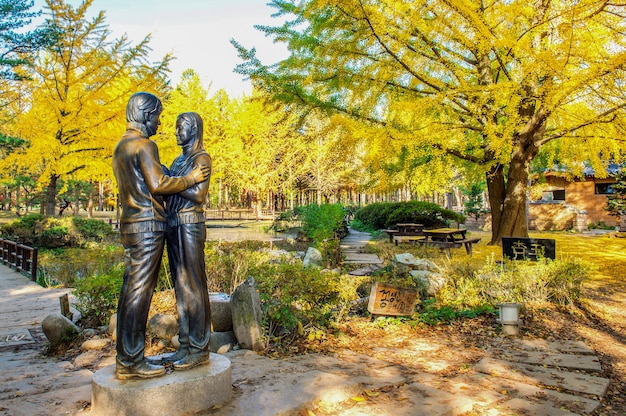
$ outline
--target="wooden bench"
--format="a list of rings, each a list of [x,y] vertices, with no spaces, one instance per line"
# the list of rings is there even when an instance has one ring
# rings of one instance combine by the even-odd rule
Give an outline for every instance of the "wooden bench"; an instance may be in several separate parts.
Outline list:
[[[394,235],[392,239],[393,239],[393,241],[396,246],[400,243],[409,243],[421,241],[426,239],[426,237],[422,235]]]
[[[469,239],[458,240],[454,243],[459,243],[464,245],[467,253],[471,258],[472,256],[472,245],[480,242],[480,238],[471,238]]]
[[[390,229],[381,230],[381,231],[387,233],[389,237],[389,242],[392,243],[394,242],[394,238],[399,232],[399,230],[391,229]]]

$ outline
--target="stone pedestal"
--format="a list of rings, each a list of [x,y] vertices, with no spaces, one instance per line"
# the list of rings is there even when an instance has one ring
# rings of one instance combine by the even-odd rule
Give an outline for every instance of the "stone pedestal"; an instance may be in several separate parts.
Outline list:
[[[119,380],[115,376],[115,364],[105,367],[95,373],[92,380],[92,391],[91,416],[172,416],[194,414],[207,410],[217,405],[224,404],[232,398],[232,383],[231,364],[229,359],[221,355],[211,353],[209,364],[183,371],[174,371],[161,377],[146,379]]]

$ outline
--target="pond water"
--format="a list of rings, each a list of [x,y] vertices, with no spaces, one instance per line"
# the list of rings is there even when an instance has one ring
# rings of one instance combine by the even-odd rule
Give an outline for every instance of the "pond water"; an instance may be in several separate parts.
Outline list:
[[[246,240],[261,241],[274,241],[292,238],[296,238],[297,230],[291,230],[279,233],[265,231],[271,225],[271,221],[207,221],[207,241],[242,241]]]

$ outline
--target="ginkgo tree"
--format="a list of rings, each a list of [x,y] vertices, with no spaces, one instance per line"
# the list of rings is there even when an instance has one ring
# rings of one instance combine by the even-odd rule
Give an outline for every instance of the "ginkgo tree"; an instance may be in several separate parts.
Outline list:
[[[15,120],[12,135],[26,140],[27,144],[19,151],[14,152],[0,162],[4,173],[27,173],[33,176],[40,187],[46,189],[45,215],[54,215],[58,179],[85,180],[101,180],[111,177],[110,159],[114,146],[125,129],[125,105],[131,94],[137,91],[152,91],[163,97],[168,88],[166,76],[171,56],[167,55],[159,62],[153,63],[148,61],[150,35],[136,45],[131,45],[126,35],[112,40],[102,10],[89,19],[89,9],[93,0],[85,0],[75,7],[61,0],[46,0],[46,11],[48,24],[58,29],[58,40],[41,53],[34,63],[27,99],[22,103],[24,110]]]
[[[257,26],[267,35],[287,44],[291,56],[277,63],[265,64],[257,58],[254,50],[233,41],[243,61],[235,70],[250,77],[256,87],[287,103],[316,107],[344,114],[380,130],[380,134],[370,136],[371,147],[385,147],[384,141],[403,144],[414,159],[430,165],[437,158],[452,158],[462,165],[483,172],[486,179],[493,226],[491,243],[497,244],[506,235],[527,236],[526,192],[531,162],[541,149],[558,149],[559,161],[587,161],[601,174],[607,161],[621,162],[625,126],[626,4],[602,0],[352,0],[273,0],[271,4],[285,23],[275,26]],[[544,146],[557,141],[559,146]]]

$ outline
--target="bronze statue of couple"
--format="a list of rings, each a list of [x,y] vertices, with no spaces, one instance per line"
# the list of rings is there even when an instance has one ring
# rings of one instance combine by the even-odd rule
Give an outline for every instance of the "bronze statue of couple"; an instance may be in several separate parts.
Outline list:
[[[156,143],[149,138],[157,133],[163,104],[155,95],[140,91],[130,97],[126,110],[127,129],[116,146],[113,155],[113,169],[118,185],[121,209],[120,226],[121,241],[125,250],[124,280],[119,299],[117,315],[116,376],[121,379],[158,377],[165,374],[165,364],[171,365],[176,370],[186,370],[209,362],[210,356],[211,317],[204,258],[204,244],[206,236],[204,204],[208,191],[212,161],[203,147],[203,121],[197,113],[188,112],[178,115],[176,123],[176,139],[183,152],[174,161],[169,169],[161,164]],[[176,295],[180,346],[175,353],[158,358],[145,358],[145,335],[149,308],[158,277],[162,257],[166,242],[169,262]]]

